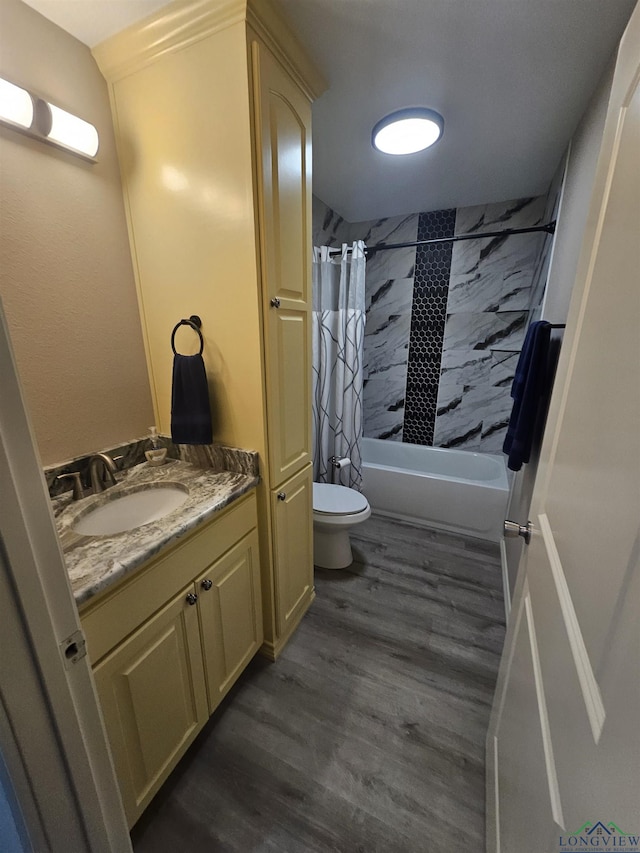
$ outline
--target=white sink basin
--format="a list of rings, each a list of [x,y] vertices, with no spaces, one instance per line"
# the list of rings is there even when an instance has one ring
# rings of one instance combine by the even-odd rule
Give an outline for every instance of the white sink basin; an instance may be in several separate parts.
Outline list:
[[[154,487],[142,487],[138,490],[113,496],[110,500],[84,513],[73,523],[72,528],[76,533],[84,535],[110,535],[130,530],[159,519],[176,509],[186,501],[189,495],[186,487],[176,483],[167,483]]]

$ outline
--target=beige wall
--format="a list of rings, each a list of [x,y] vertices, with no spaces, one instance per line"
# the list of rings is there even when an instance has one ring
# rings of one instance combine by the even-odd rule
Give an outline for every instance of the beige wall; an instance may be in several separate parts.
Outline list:
[[[0,75],[41,95],[96,125],[101,140],[96,165],[0,126],[0,295],[4,304],[18,367],[43,464],[48,464],[143,435],[153,420],[153,415],[107,90],[88,48],[18,0],[0,0]]]

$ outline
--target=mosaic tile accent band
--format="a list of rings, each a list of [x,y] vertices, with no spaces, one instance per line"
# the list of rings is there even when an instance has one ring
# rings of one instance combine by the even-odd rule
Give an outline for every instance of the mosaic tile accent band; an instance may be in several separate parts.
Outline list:
[[[417,247],[416,255],[404,418],[403,441],[409,443],[433,445],[443,343],[445,328],[452,247],[451,243],[422,246]],[[425,240],[453,236],[455,228],[456,209],[419,214],[417,240]]]

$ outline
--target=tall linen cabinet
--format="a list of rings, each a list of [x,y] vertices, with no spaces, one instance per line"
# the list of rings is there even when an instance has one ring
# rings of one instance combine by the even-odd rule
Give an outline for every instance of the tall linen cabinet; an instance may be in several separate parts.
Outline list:
[[[163,433],[170,432],[171,364],[170,332],[181,318],[200,315],[216,442],[259,451],[262,477],[257,493],[265,641],[262,651],[275,660],[313,599],[311,433],[311,102],[325,86],[285,21],[267,0],[180,0],[94,48],[93,53],[109,87],[156,422]],[[183,326],[175,338],[179,351],[196,352],[194,334]]]

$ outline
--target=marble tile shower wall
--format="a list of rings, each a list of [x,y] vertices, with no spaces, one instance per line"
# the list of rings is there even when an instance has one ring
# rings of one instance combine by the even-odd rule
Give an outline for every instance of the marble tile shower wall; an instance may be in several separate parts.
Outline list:
[[[494,453],[500,452],[512,406],[510,390],[517,361],[528,323],[537,260],[546,238],[541,233],[462,241],[453,245],[434,439],[434,445]],[[545,209],[545,197],[457,209],[455,233],[460,234],[542,225]]]
[[[326,245],[338,247],[344,242],[348,242],[350,234],[350,224],[327,205],[315,196],[312,196],[312,242],[314,246],[322,246]]]
[[[367,257],[366,276],[366,318],[364,351],[363,419],[365,436],[404,441],[405,406],[411,331],[416,251],[413,247],[376,253]],[[353,239],[363,239],[367,245],[408,242],[417,240],[419,214],[385,219],[379,222],[361,223],[353,225]]]
[[[542,249],[552,241],[541,234],[471,240],[429,247],[399,249],[376,253],[367,259],[366,299],[367,317],[364,358],[364,430],[365,436],[492,453],[500,452],[511,408],[510,388],[531,311],[541,301],[546,272]],[[314,199],[314,244],[350,242],[362,238],[368,246],[542,224],[549,209],[546,196],[537,198],[410,215],[360,223],[348,223],[320,201]]]

